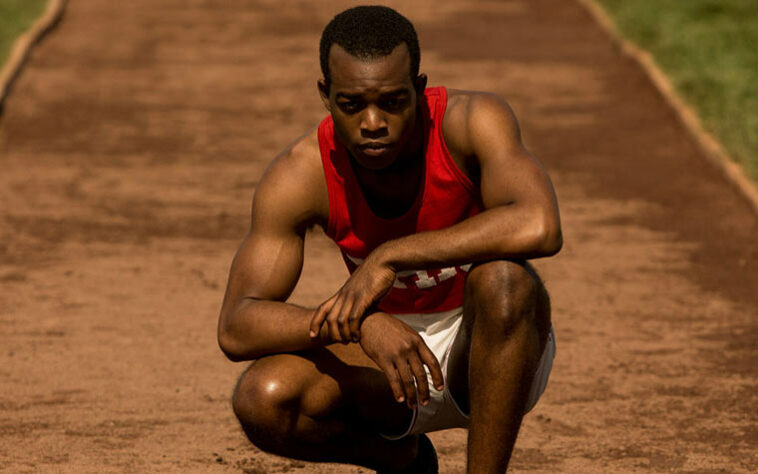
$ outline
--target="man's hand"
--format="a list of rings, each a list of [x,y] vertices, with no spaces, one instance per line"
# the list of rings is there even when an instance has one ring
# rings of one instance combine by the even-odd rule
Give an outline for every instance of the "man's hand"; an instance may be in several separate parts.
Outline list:
[[[386,313],[378,312],[371,315],[363,324],[363,335],[360,340],[360,344],[364,351],[380,368],[386,375],[395,398],[399,403],[406,402],[408,407],[412,409],[419,403],[425,406],[429,400],[429,385],[424,365],[428,366],[434,385],[438,390],[442,390],[444,386],[443,376],[438,360],[416,331],[403,322]]]
[[[331,339],[336,342],[347,343],[351,341],[356,342],[360,339],[360,331],[361,323],[369,308],[390,289],[395,279],[396,273],[389,265],[380,262],[372,253],[352,274],[338,292],[319,306],[315,312],[310,325],[310,338],[317,338],[325,321],[328,325]]]

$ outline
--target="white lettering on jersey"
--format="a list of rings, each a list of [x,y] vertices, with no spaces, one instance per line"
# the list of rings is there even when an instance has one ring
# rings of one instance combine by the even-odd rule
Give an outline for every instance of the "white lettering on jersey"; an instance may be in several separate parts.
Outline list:
[[[432,276],[430,276],[428,272],[424,270],[416,271],[417,280],[415,282],[416,286],[421,289],[433,287],[437,284],[437,280]]]
[[[454,277],[460,272],[467,273],[473,264],[463,264],[465,265],[447,267],[440,269],[437,275],[430,274],[428,270],[406,270],[397,272],[395,281],[393,283],[393,288],[407,289],[409,283],[419,289],[425,289],[434,287],[440,282],[447,280]],[[355,257],[345,254],[349,260],[357,266],[363,263],[364,259]]]
[[[437,276],[438,281],[443,281],[456,276],[457,272],[456,267],[448,267],[441,269],[441,271]]]

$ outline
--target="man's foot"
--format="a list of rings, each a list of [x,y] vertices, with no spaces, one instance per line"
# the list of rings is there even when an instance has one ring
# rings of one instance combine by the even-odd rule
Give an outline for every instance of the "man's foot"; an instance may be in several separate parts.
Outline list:
[[[438,461],[436,451],[430,439],[424,434],[420,434],[418,441],[418,452],[416,458],[408,465],[400,471],[395,471],[394,474],[438,474]],[[390,471],[377,471],[377,474],[390,474]]]

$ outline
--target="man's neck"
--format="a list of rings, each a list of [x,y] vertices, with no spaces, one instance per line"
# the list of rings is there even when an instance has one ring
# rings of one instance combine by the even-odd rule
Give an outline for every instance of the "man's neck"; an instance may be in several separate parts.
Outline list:
[[[371,170],[361,167],[354,159],[350,160],[356,177],[367,203],[374,213],[383,218],[394,218],[405,214],[413,205],[424,183],[424,172],[426,168],[425,149],[425,130],[423,124],[423,118],[419,115],[419,123],[412,139],[407,148],[409,151],[400,155],[390,167],[380,170]]]

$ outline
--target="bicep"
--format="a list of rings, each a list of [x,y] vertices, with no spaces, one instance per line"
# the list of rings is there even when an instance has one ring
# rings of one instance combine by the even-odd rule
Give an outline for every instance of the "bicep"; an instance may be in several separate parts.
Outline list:
[[[287,299],[296,285],[302,269],[303,261],[305,231],[308,225],[307,196],[287,174],[281,172],[281,166],[270,171],[262,178],[253,200],[250,231],[243,241],[232,263],[225,304],[238,302],[245,298],[283,301]]]
[[[297,283],[303,265],[303,236],[294,232],[279,233],[271,230],[259,231],[253,228],[241,245],[233,261],[229,279],[228,298],[235,301],[247,298],[283,301],[287,299]]]

